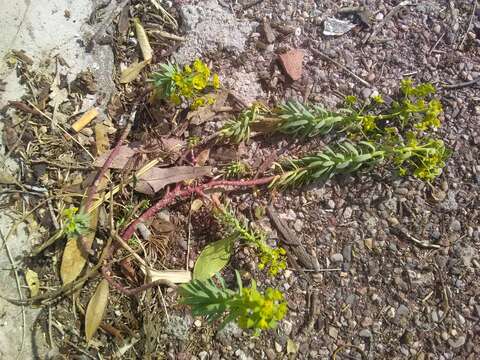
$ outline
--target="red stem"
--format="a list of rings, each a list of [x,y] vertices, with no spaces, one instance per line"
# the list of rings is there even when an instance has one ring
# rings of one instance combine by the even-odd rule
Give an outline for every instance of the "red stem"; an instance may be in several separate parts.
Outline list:
[[[135,231],[138,224],[146,221],[153,217],[162,209],[170,205],[179,199],[184,199],[195,193],[203,193],[204,190],[219,186],[248,187],[263,185],[270,183],[276,176],[271,176],[258,179],[248,180],[213,180],[204,184],[182,188],[177,184],[173,191],[167,190],[164,196],[129,225],[122,233],[122,239],[128,241],[132,236]],[[107,262],[102,268],[102,273],[105,278],[113,287],[126,295],[131,296],[155,286],[160,285],[166,285],[165,281],[161,281],[149,283],[136,288],[127,289],[113,279],[111,267],[111,263]],[[106,257],[108,260],[113,256],[117,247],[112,245]]]
[[[84,206],[83,211],[87,212],[93,200],[93,198],[96,193],[101,180],[103,179],[106,173],[114,159],[118,155],[121,146],[125,141],[131,129],[132,125],[132,121],[129,121],[125,127],[121,135],[119,140],[109,155],[101,168],[97,174],[94,181],[87,191],[87,197]],[[84,235],[80,235],[79,241],[81,249],[85,256],[92,255],[93,253],[87,244]],[[135,112],[134,110],[129,120],[133,120]]]
[[[131,129],[132,123],[128,122],[123,131],[119,140],[116,145],[107,158],[100,170],[97,174],[94,181],[88,190],[87,194],[87,198],[85,204],[85,211],[87,211],[90,206],[92,202],[93,198],[97,191],[97,189],[101,180],[105,175],[107,171],[112,163],[114,159],[118,154],[121,146],[125,141]]]

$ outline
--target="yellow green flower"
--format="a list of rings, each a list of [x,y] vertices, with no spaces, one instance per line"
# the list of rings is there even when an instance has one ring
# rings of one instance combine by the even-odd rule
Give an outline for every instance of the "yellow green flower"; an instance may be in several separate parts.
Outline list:
[[[212,86],[213,84],[214,89],[218,89],[220,86],[220,80],[218,74],[214,74],[213,77],[212,82]]]
[[[191,108],[193,109],[197,109],[199,107],[204,106],[206,102],[205,98],[201,97],[196,99],[195,99],[193,103],[192,104]]]
[[[198,90],[202,90],[207,86],[207,82],[203,76],[201,75],[195,75],[192,80],[192,84],[195,89]]]
[[[181,103],[181,99],[179,95],[175,93],[174,93],[170,96],[170,100],[173,104],[178,105],[182,104]]]

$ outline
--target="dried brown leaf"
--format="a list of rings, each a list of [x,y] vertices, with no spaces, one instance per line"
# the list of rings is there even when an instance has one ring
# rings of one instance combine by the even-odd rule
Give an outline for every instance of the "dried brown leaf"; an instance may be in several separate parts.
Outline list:
[[[62,262],[60,268],[60,274],[63,284],[68,284],[75,280],[81,273],[87,261],[87,254],[84,254],[80,243],[80,239],[76,236],[71,236],[67,241],[62,258]],[[89,231],[84,236],[85,245],[90,248],[94,240],[98,219],[98,211],[96,210],[90,213],[90,222]]]
[[[60,275],[63,283],[66,284],[70,283],[78,277],[82,271],[87,261],[86,254],[83,253],[82,247],[77,236],[73,236],[68,239],[62,258],[62,262],[60,268]],[[83,240],[88,249],[90,248],[95,237],[98,222],[99,210],[97,209],[90,213],[90,218],[89,229],[83,236]],[[95,131],[97,150],[97,154],[101,154],[109,147],[108,142],[108,134],[100,128],[95,127]],[[108,182],[108,171],[106,176],[100,180],[100,184],[98,185],[98,189],[102,189],[105,188]],[[84,208],[85,204],[83,201],[82,208]]]
[[[35,271],[28,269],[25,272],[25,279],[27,284],[29,288],[31,297],[34,297],[38,295],[40,287],[40,283],[39,280],[38,275]]]
[[[180,152],[183,147],[184,149],[185,143],[185,141],[176,137],[163,137],[160,139],[162,146],[163,150],[170,153],[176,153]]]
[[[126,36],[129,26],[129,13],[130,5],[128,2],[123,8],[119,16],[118,22],[117,26],[119,34],[124,37]]]
[[[147,65],[149,61],[145,60],[140,62],[135,62],[122,71],[120,78],[120,83],[125,84],[130,82],[136,79],[145,66]]]
[[[109,148],[108,129],[109,128],[102,124],[96,124],[94,128],[96,143],[96,148],[97,154],[103,154],[107,152]]]
[[[137,143],[132,143],[132,144],[120,146],[118,154],[113,160],[109,168],[114,169],[123,169],[131,158],[142,150],[141,146]],[[100,156],[95,160],[93,165],[96,167],[102,167],[106,160],[109,156],[112,151],[108,151]]]
[[[90,300],[87,309],[85,317],[85,334],[87,343],[90,341],[100,325],[103,319],[108,302],[109,292],[109,285],[107,280],[103,279],[99,284],[96,289],[94,294]]]
[[[135,17],[134,21],[136,34],[144,59],[145,62],[149,62],[152,58],[153,54],[153,51],[151,47],[146,33],[139,19]]]
[[[177,167],[165,168],[160,168],[156,167],[151,169],[140,177],[135,190],[148,195],[153,195],[167,185],[173,183],[177,183],[182,181],[194,179],[199,177],[211,175],[212,168],[208,166],[200,167],[178,166]]]
[[[189,120],[191,124],[195,125],[199,125],[204,123],[210,120],[214,117],[221,107],[223,107],[225,103],[228,96],[228,91],[223,91],[210,95],[215,98],[215,102],[211,105],[207,105],[190,112],[187,116],[187,120]]]
[[[192,212],[195,212],[199,210],[203,205],[203,201],[200,199],[195,199],[192,203],[190,208]]]
[[[6,171],[5,169],[2,169],[2,171],[0,171],[0,184],[5,185],[10,185],[17,184],[18,182],[16,178],[7,172]]]
[[[210,149],[206,149],[202,151],[197,155],[197,165],[200,166],[204,166],[208,160],[209,159]]]

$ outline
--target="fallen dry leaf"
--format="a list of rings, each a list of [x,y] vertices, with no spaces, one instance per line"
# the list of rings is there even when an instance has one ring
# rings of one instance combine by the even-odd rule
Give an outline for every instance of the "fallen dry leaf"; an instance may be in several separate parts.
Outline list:
[[[27,284],[29,288],[31,297],[34,297],[38,295],[40,287],[40,283],[39,280],[38,275],[35,271],[28,269],[25,272],[25,279]]]
[[[125,168],[131,158],[135,155],[140,153],[145,149],[137,142],[126,145],[120,146],[118,154],[113,160],[109,168],[114,169],[118,169],[120,170]],[[161,150],[167,152],[171,158],[176,154],[180,154],[181,150],[185,147],[185,141],[175,137],[166,137],[160,139]],[[109,151],[96,158],[93,164],[96,167],[102,167],[104,163],[110,154],[111,151]],[[137,163],[134,169],[139,169],[143,164],[141,163]]]
[[[175,225],[170,222],[169,220],[163,219],[156,217],[152,223],[152,227],[155,231],[156,234],[168,234],[174,231],[175,231]]]
[[[107,280],[103,279],[99,284],[96,289],[94,294],[90,300],[87,309],[85,317],[85,334],[87,343],[90,341],[100,325],[103,319],[108,302],[109,292],[109,285]]]
[[[195,125],[199,125],[204,123],[212,119],[216,114],[220,108],[224,106],[228,96],[229,92],[227,91],[222,91],[211,95],[215,98],[215,102],[211,105],[202,106],[195,110],[188,113],[187,119],[191,124]]]
[[[149,195],[153,195],[167,185],[173,183],[177,183],[182,181],[194,179],[199,177],[211,175],[212,167],[208,166],[200,167],[178,166],[177,167],[165,168],[161,168],[155,167],[146,172],[145,174],[139,177],[137,185],[135,188],[136,191]]]
[[[120,146],[119,151],[117,155],[113,160],[109,168],[114,169],[123,169],[128,162],[131,158],[142,150],[142,147],[137,143],[132,143],[132,144]],[[111,151],[107,151],[101,155],[94,161],[93,165],[96,167],[102,167],[106,160],[110,156]],[[140,167],[140,163],[138,167]]]
[[[109,147],[108,131],[108,127],[102,124],[96,124],[94,128],[96,143],[96,150],[97,154],[103,154],[107,152]]]
[[[132,64],[122,71],[120,78],[120,83],[125,84],[130,82],[136,79],[145,66],[147,65],[149,61],[145,60],[140,62],[136,62]]]
[[[83,253],[82,247],[79,242],[80,240],[77,236],[73,236],[68,239],[64,251],[60,268],[60,274],[63,284],[68,284],[75,280],[81,273],[87,261],[87,255]],[[95,237],[95,234],[98,221],[98,211],[96,210],[90,213],[90,224],[88,232],[84,236],[84,241],[88,248],[90,248]]]
[[[151,47],[146,33],[139,19],[135,17],[134,21],[136,34],[139,44],[141,50],[143,55],[144,59],[145,62],[149,62],[152,58],[153,54],[153,51]]]
[[[197,165],[200,166],[204,166],[208,160],[209,159],[210,149],[205,149],[198,154],[196,159],[197,161]]]
[[[195,199],[192,203],[190,208],[192,212],[195,212],[199,210],[203,205],[203,201],[200,199]]]
[[[1,172],[0,170],[0,184],[5,185],[9,185],[18,184],[18,180],[4,169],[3,168]]]
[[[127,33],[129,26],[129,13],[130,5],[128,2],[123,8],[119,16],[117,27],[119,34],[123,37],[125,37]]]
[[[80,242],[79,244],[80,239],[76,236],[71,236],[67,241],[62,258],[62,262],[60,268],[60,273],[63,284],[68,284],[75,280],[81,273],[87,261],[86,254],[84,254]],[[97,209],[90,213],[90,219],[89,228],[83,237],[84,241],[88,248],[90,248],[95,237],[98,222],[99,210]],[[102,154],[109,146],[108,135],[104,127],[96,127],[95,130],[97,154]],[[101,181],[97,189],[101,189],[105,188],[108,182],[108,171],[106,175]],[[85,205],[82,201],[82,210]]]
[[[185,141],[176,137],[163,137],[160,139],[162,146],[163,150],[169,153],[177,153],[181,151],[185,146]]]

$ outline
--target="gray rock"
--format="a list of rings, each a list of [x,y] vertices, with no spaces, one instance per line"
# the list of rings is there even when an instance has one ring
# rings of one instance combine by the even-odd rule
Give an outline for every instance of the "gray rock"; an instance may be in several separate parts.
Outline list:
[[[297,232],[301,232],[303,228],[304,224],[302,220],[298,219],[294,222],[293,226],[294,228]]]
[[[361,95],[363,99],[368,99],[372,93],[372,89],[368,88],[363,88],[360,93],[360,95]]]
[[[170,316],[170,320],[165,324],[164,331],[167,334],[171,335],[179,340],[184,341],[188,338],[188,333],[191,326],[191,319],[174,315]]]
[[[399,317],[402,317],[408,315],[409,311],[408,307],[404,306],[406,305],[401,304],[397,309],[396,311],[396,315]]]
[[[234,353],[237,358],[237,359],[242,360],[248,360],[248,358],[244,351],[240,349],[239,349],[234,352],[236,353]]]
[[[198,354],[198,358],[201,360],[206,360],[208,357],[208,352],[204,351],[203,351]]]
[[[282,324],[282,327],[284,332],[286,336],[289,336],[291,334],[293,327],[293,326],[292,322],[288,321],[289,320],[284,320]]]
[[[346,219],[350,219],[352,215],[353,211],[351,207],[346,207],[343,212],[343,218]]]
[[[344,257],[343,256],[342,254],[338,253],[334,254],[330,257],[330,259],[331,261],[337,263],[338,263],[342,262]]]
[[[270,348],[266,350],[265,353],[268,360],[275,360],[276,358],[276,354],[274,349]]]
[[[250,34],[258,24],[253,22],[243,20],[239,20],[229,11],[225,8],[219,5],[216,0],[204,0],[197,5],[189,4],[181,6],[179,10],[184,29],[187,34],[186,39],[178,50],[173,56],[176,62],[182,65],[191,62],[196,58],[209,53],[225,50],[238,54],[244,51],[247,40]]]
[[[453,348],[458,348],[464,345],[466,340],[466,337],[464,336],[459,336],[459,337],[455,339],[451,338],[448,341],[449,345]]]
[[[450,224],[450,230],[454,232],[459,232],[461,229],[461,224],[457,219],[453,219],[451,223]]]
[[[328,330],[328,333],[333,339],[337,339],[339,331],[336,327],[330,326]]]
[[[372,337],[372,332],[368,329],[364,329],[359,332],[359,336],[364,338],[368,338]]]
[[[356,25],[352,23],[349,21],[340,20],[335,18],[329,17],[325,19],[324,25],[324,29],[323,34],[329,36],[338,36],[342,35],[346,33],[355,27]]]
[[[246,72],[245,70],[241,69],[228,76],[227,78],[221,79],[225,86],[231,91],[238,97],[243,100],[246,104],[250,104],[259,98],[262,98],[265,94],[262,88],[257,74],[253,72]]]
[[[239,326],[232,322],[227,324],[224,328],[217,332],[216,337],[216,339],[220,341],[225,346],[230,344],[233,340],[233,338],[239,338],[242,334],[242,329],[238,327]]]
[[[447,197],[448,198],[441,203],[441,207],[445,210],[450,211],[454,211],[458,209],[458,204],[456,201],[455,196],[456,196],[455,192],[451,191],[449,191]]]
[[[343,258],[345,262],[351,262],[352,248],[352,246],[350,245],[348,245],[344,247],[342,252]]]

